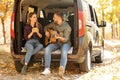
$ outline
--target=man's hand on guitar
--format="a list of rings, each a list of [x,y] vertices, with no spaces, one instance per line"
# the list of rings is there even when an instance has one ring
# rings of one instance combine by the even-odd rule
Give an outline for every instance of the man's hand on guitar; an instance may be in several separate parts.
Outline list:
[[[45,31],[45,36],[49,38],[50,37],[50,33],[47,31]]]
[[[55,36],[56,39],[59,39],[60,37],[57,33]]]
[[[57,42],[57,39],[61,41],[62,42],[66,41],[65,40],[64,37],[61,36],[64,36],[60,34],[59,35],[57,31],[50,29],[47,31],[45,31],[46,39],[45,38],[45,43],[46,45],[50,43],[54,43]]]
[[[55,35],[55,38],[61,40],[59,41],[64,42],[65,39],[62,37],[58,35]]]

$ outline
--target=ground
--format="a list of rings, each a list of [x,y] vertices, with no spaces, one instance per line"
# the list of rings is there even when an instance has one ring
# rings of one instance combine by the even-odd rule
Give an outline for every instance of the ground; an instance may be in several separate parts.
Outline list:
[[[65,79],[63,79],[63,80],[67,79],[65,80],[120,80],[120,65],[119,67],[120,63],[120,40],[105,40],[105,46],[104,57],[105,55],[103,63],[92,63],[93,65],[91,71],[87,73],[83,72],[80,72],[77,64],[73,63],[69,63],[69,61],[67,67],[65,74]],[[36,63],[32,66],[29,68],[28,73],[27,75],[22,75],[19,73],[17,73],[13,67],[8,68],[9,65],[7,65],[7,67],[3,65],[4,66],[0,65],[0,79],[1,80],[62,80],[62,79],[57,76],[59,64],[59,62],[55,62],[54,64],[53,61],[51,66],[52,73],[51,75],[43,76],[45,75],[41,75],[39,74],[43,71],[44,67],[41,63]],[[1,67],[2,66],[2,69]]]

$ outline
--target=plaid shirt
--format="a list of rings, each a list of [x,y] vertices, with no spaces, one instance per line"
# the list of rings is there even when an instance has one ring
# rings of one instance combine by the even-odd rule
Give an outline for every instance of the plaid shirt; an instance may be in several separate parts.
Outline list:
[[[24,29],[24,37],[27,42],[28,39],[29,41],[28,36],[32,31],[32,26],[31,26],[28,24],[27,24]],[[36,39],[40,41],[40,38],[39,37],[35,32],[31,37],[30,39]],[[39,29],[39,33],[42,34],[43,34],[42,29],[42,27],[40,23],[38,27]]]

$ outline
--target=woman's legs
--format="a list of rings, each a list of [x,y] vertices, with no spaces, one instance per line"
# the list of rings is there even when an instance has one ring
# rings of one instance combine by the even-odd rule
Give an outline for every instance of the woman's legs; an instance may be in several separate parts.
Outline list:
[[[34,45],[34,49],[32,55],[34,55],[35,54],[43,48],[43,45],[39,43],[39,41],[37,39]]]
[[[27,47],[27,52],[26,52],[24,65],[22,69],[22,73],[25,74],[26,74],[27,70],[26,72],[27,66],[30,60],[32,55],[36,54],[42,47],[43,49],[43,45],[38,42],[40,41],[36,40],[32,39],[32,40],[27,41],[25,45],[26,49]]]
[[[40,41],[36,40],[29,40],[25,45],[25,46],[27,49],[27,51],[25,57],[25,63],[29,63],[31,56],[35,54],[41,49],[43,48],[43,45],[38,42]]]

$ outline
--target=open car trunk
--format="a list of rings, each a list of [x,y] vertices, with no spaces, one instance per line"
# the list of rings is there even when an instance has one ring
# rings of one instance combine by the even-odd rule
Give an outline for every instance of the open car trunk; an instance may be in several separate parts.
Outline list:
[[[77,17],[78,19],[77,12],[77,4],[76,0],[75,1],[73,0],[49,0],[51,1],[47,0],[21,0],[20,4],[19,2],[18,5],[18,9],[17,7],[15,18],[16,16],[15,27],[15,37],[14,50],[16,54],[25,54],[26,52],[26,50],[24,46],[26,42],[24,39],[24,34],[23,30],[24,32],[24,27],[27,21],[27,17],[29,13],[29,12],[33,11],[37,13],[38,17],[38,22],[42,24],[43,29],[45,29],[43,28],[54,20],[52,20],[53,14],[56,11],[60,11],[64,13],[64,19],[70,26],[72,30],[71,35],[71,41],[72,45],[68,53],[68,54],[77,53],[78,43],[78,24]],[[58,55],[62,52],[59,50],[57,50],[52,53],[54,55]],[[44,53],[44,49],[38,53],[43,57]],[[42,43],[44,46],[44,48],[46,47],[44,41],[45,36],[44,34]]]

